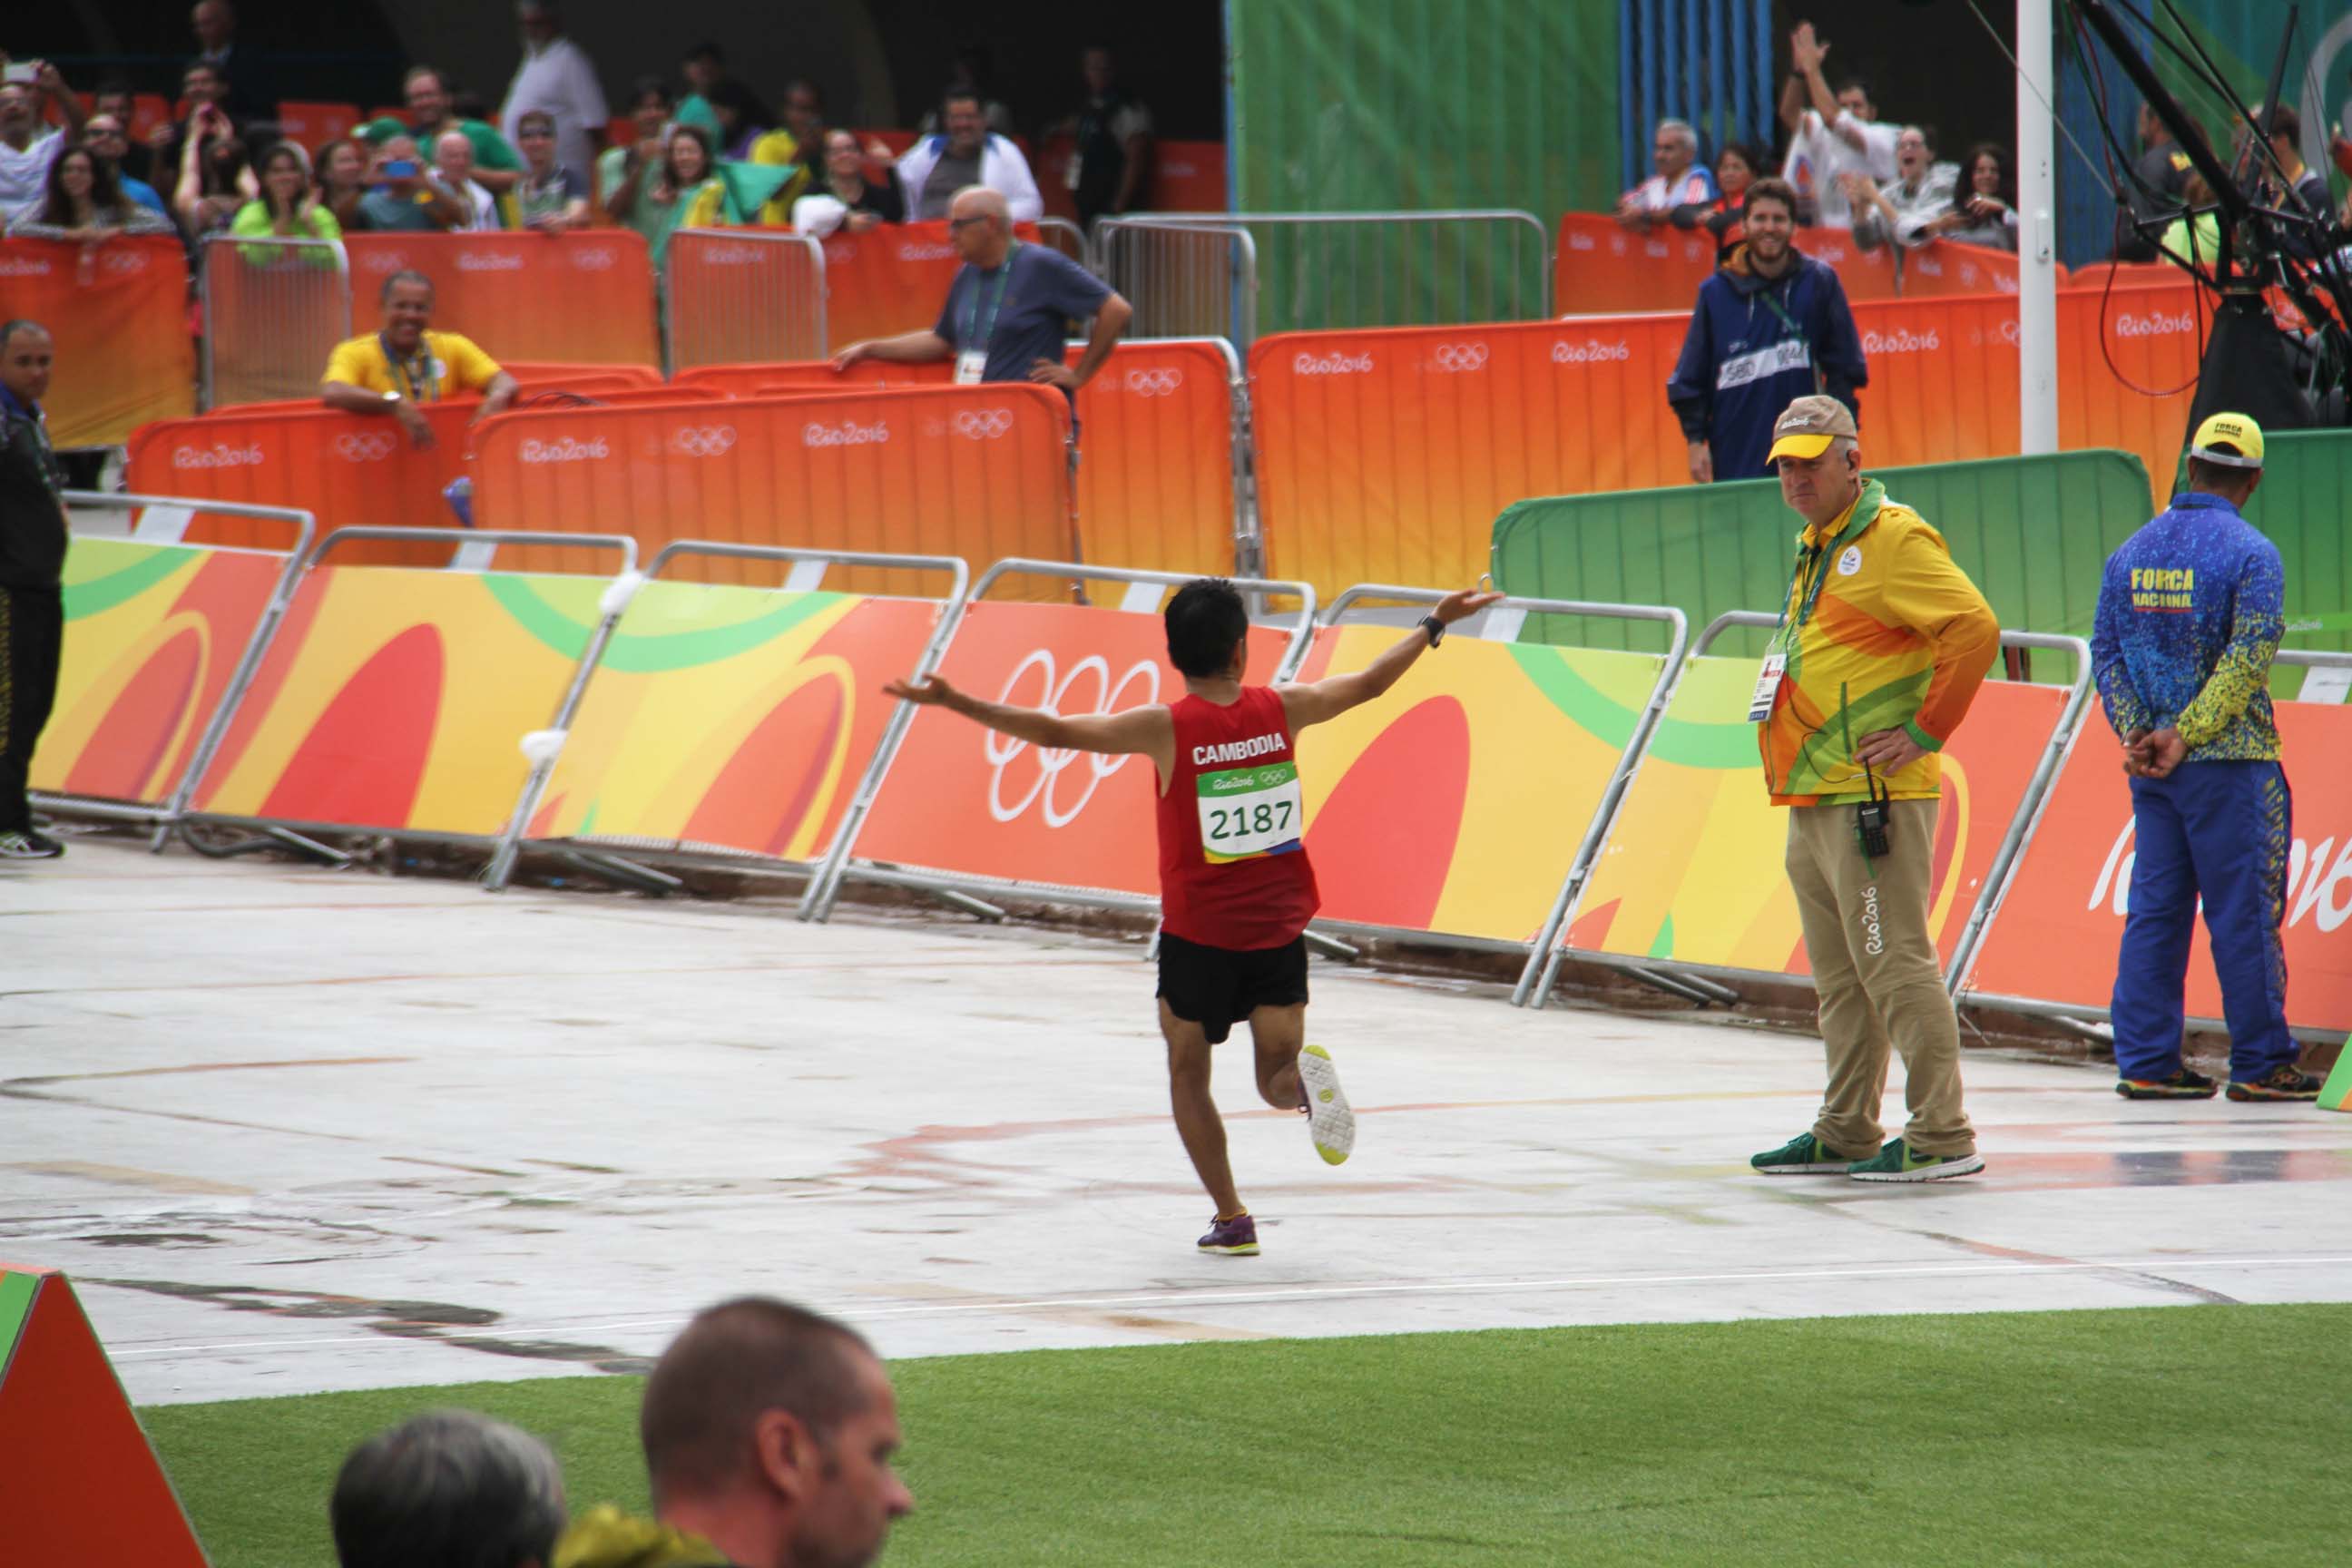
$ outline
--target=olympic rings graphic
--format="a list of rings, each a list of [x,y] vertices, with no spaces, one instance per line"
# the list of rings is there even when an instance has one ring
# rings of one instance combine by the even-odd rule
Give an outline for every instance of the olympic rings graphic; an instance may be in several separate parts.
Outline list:
[[[1003,801],[1005,768],[1030,745],[988,731],[982,734],[984,753],[992,771],[988,804],[992,817],[999,823],[1013,823],[1042,798],[1041,814],[1047,827],[1057,829],[1068,825],[1083,811],[1103,782],[1125,766],[1129,757],[1085,752],[1088,779],[1082,794],[1066,808],[1057,802],[1055,781],[1082,755],[1075,751],[1036,748],[1038,775],[1016,802],[1009,805]],[[1097,689],[1093,712],[1100,717],[1138,704],[1122,701],[1131,684],[1139,682],[1148,688],[1144,704],[1159,700],[1160,676],[1155,660],[1139,658],[1113,683],[1107,660],[1097,654],[1084,658],[1057,680],[1053,655],[1043,648],[1030,652],[1007,678],[999,700],[1015,704],[1015,692],[1033,668],[1042,673],[1041,701],[1034,704],[1058,715],[1080,677],[1092,676]]]
[[[672,450],[682,455],[698,458],[712,458],[724,454],[737,443],[737,431],[730,426],[709,427],[682,427],[673,432],[669,444]]]
[[[1449,373],[1460,373],[1482,370],[1489,360],[1489,349],[1485,343],[1442,344],[1434,352],[1433,359],[1437,369]]]
[[[338,437],[335,445],[338,454],[347,461],[357,463],[385,460],[393,454],[394,445],[393,436],[383,432],[346,433]]]
[[[1146,397],[1172,395],[1183,382],[1183,374],[1180,368],[1138,369],[1127,371],[1125,381],[1127,389]]]
[[[1009,409],[1000,409],[969,410],[958,414],[954,420],[954,429],[961,435],[974,440],[999,438],[1008,434],[1013,427],[1013,416]]]
[[[608,248],[598,247],[579,249],[572,252],[571,258],[575,269],[587,270],[604,270],[612,268],[616,263],[615,252]]]

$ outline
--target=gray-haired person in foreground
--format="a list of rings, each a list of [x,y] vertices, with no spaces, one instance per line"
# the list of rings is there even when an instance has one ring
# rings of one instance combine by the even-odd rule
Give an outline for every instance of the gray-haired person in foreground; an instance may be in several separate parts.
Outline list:
[[[365,1440],[346,1458],[331,1497],[330,1516],[340,1568],[546,1568],[566,1516],[560,1465],[544,1443],[511,1426],[464,1409],[429,1412]]]

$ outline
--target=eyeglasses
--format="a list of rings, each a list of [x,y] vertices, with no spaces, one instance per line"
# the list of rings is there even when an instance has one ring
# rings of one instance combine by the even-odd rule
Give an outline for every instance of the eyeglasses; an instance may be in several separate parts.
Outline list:
[[[970,226],[987,223],[988,219],[985,215],[953,218],[950,220],[949,226],[951,232],[959,231]]]

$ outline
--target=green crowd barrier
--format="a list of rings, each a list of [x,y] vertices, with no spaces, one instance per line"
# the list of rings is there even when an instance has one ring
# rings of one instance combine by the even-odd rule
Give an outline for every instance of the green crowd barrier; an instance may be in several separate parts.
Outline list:
[[[1785,594],[1801,521],[1783,503],[1775,479],[1528,500],[1506,509],[1492,526],[1491,567],[1495,586],[1511,595],[1673,605],[1700,626],[1727,610],[1776,610]],[[1979,586],[2007,629],[2089,637],[2105,557],[2151,516],[2149,479],[2138,457],[2118,450],[2085,451],[1873,470],[1891,498],[1916,510],[1944,534],[1955,560]],[[1529,616],[1520,640],[1607,647],[1626,647],[1624,626],[1566,616]]]
[[[2347,519],[2352,517],[2352,430],[2280,432],[2266,437],[2263,480],[2245,509],[2247,519],[2279,547],[2284,572],[2287,647],[2310,649],[2352,650],[2352,534],[2347,534]]]

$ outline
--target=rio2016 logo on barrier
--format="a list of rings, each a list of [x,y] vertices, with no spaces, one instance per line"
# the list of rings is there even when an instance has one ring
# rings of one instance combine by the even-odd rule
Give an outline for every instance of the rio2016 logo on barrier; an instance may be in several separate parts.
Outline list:
[[[404,253],[394,251],[371,251],[366,254],[363,265],[365,269],[373,274],[386,275],[409,267],[409,259]]]
[[[1631,359],[1629,342],[1604,342],[1592,338],[1580,343],[1566,341],[1556,341],[1550,348],[1549,357],[1555,364],[1625,362]]]
[[[1013,425],[1013,415],[1010,409],[964,410],[954,416],[953,426],[958,434],[969,439],[977,440],[1000,438],[1010,433]]]
[[[601,436],[591,441],[582,441],[573,437],[562,437],[551,441],[530,439],[521,443],[519,455],[523,463],[536,465],[569,463],[605,459],[610,454],[606,439]]]
[[[1486,367],[1489,359],[1489,350],[1487,344],[1477,342],[1440,345],[1433,353],[1433,363],[1439,372],[1454,374],[1480,371]]]
[[[803,434],[804,447],[845,447],[887,443],[890,437],[887,422],[878,419],[870,425],[861,425],[854,420],[845,420],[836,426],[812,421],[804,426]]]
[[[1008,824],[1020,818],[1033,804],[1042,802],[1041,814],[1047,828],[1062,828],[1078,816],[1102,784],[1130,760],[1129,756],[1031,747],[1030,743],[983,730],[981,740],[992,772],[988,805],[992,819]],[[1083,658],[1057,680],[1054,658],[1048,650],[1035,649],[1022,659],[1005,681],[999,701],[1022,706],[1014,695],[1032,668],[1042,672],[1042,700],[1034,704],[1059,716],[1067,716],[1063,706],[1081,677],[1091,676],[1097,688],[1093,715],[1103,716],[1160,700],[1160,674],[1155,661],[1139,658],[1113,682],[1107,659],[1098,654]],[[1004,799],[1006,769],[1019,755],[1034,750],[1038,773],[1023,795],[1008,805]],[[1066,805],[1060,803],[1055,786],[1060,776],[1083,758],[1088,776],[1083,790]],[[1134,683],[1146,689],[1139,704],[1120,703]]]
[[[721,266],[744,266],[757,264],[767,252],[763,247],[740,244],[715,244],[697,247],[691,252],[706,265]]]
[[[461,272],[520,272],[524,270],[524,260],[519,254],[509,252],[461,252],[456,258],[456,268]]]
[[[217,442],[207,447],[179,447],[173,450],[173,468],[183,470],[220,469],[257,466],[265,461],[265,453],[257,442],[241,448]]]
[[[334,448],[344,460],[354,463],[382,461],[390,458],[394,448],[394,437],[388,432],[347,433],[337,436]]]
[[[900,260],[910,262],[941,261],[957,258],[959,254],[951,245],[902,243],[898,247],[898,254]]]
[[[2352,919],[2352,836],[2339,842],[2333,836],[2312,847],[2301,837],[2292,841],[2286,883],[2284,928],[2291,930],[2311,916],[2320,932],[2332,935]],[[2110,847],[2093,887],[2085,909],[2095,910],[2109,900],[2114,916],[2127,916],[2135,858],[2135,825],[2128,816]]]
[[[2191,314],[2168,315],[2159,310],[2139,318],[2127,313],[2116,316],[2112,329],[2115,336],[2121,338],[2149,337],[2189,334],[2196,331],[2196,323]]]
[[[1127,390],[1146,397],[1172,395],[1183,384],[1183,372],[1176,368],[1137,368],[1127,371],[1124,383]]]
[[[697,427],[680,427],[672,433],[669,443],[670,449],[680,455],[696,458],[715,458],[731,449],[737,443],[737,431],[730,426]]]
[[[616,253],[608,247],[574,248],[569,255],[574,269],[596,271],[612,269],[617,263]]]
[[[1568,249],[1589,252],[1597,248],[1595,240],[1591,235],[1580,232],[1573,232],[1569,235],[1567,242]]]
[[[1341,375],[1370,373],[1376,366],[1371,353],[1367,351],[1354,355],[1339,353],[1318,355],[1302,352],[1296,355],[1293,364],[1295,374],[1305,375]]]
[[[0,276],[25,277],[47,276],[51,271],[50,262],[46,258],[33,258],[0,257]]]
[[[1894,354],[1931,352],[1940,347],[1939,331],[1932,328],[1924,332],[1915,333],[1907,328],[1898,326],[1884,331],[1867,331],[1863,336],[1863,345],[1865,354]]]

